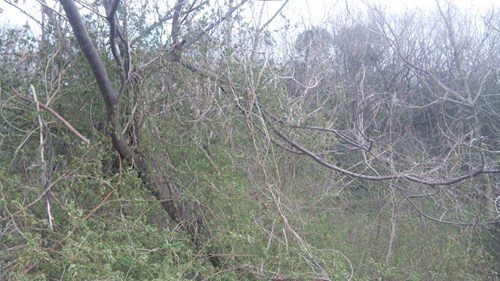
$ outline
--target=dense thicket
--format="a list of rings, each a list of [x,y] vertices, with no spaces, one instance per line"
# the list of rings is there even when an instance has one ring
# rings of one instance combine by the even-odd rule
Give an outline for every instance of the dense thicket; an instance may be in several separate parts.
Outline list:
[[[63,0],[45,5],[37,26],[5,27],[0,31],[0,213],[0,279],[53,280],[492,280],[498,278],[500,134],[500,17],[496,9],[473,16],[451,5],[438,4],[433,12],[412,12],[390,17],[379,7],[365,7],[358,16],[351,10],[339,10],[328,25],[299,29],[285,25],[276,33],[262,14],[250,19],[244,10],[267,4],[228,1],[219,7],[214,3],[178,0],[166,6],[152,1],[79,1]]]

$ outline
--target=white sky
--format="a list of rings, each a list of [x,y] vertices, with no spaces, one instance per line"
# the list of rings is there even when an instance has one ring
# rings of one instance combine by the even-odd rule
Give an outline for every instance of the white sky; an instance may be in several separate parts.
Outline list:
[[[346,6],[355,12],[356,7],[364,7],[368,4],[380,5],[387,8],[387,12],[395,14],[404,12],[406,8],[413,9],[430,10],[434,10],[436,6],[436,0],[289,0],[288,4],[282,12],[276,19],[270,27],[270,29],[279,29],[284,23],[286,19],[299,30],[303,30],[309,27],[320,25],[326,26],[336,12],[345,11]],[[245,4],[243,13],[244,17],[249,17],[256,23],[259,17],[260,11],[263,11],[263,17],[261,22],[266,22],[281,6],[285,0],[270,0],[264,1],[252,0]],[[438,0],[442,3],[448,1],[456,6],[460,9],[467,10],[473,14],[483,14],[488,10],[500,8],[500,1],[496,0]],[[7,23],[19,25],[27,23],[35,27],[36,23],[5,2],[13,2],[13,0],[0,0],[0,10],[4,10],[0,15],[0,26]],[[20,0],[20,6],[25,7],[26,11],[31,14],[36,18],[40,18],[39,5],[38,1],[32,0]],[[167,0],[167,3],[174,3],[174,0]],[[216,0],[221,4],[225,0]],[[238,2],[242,0],[234,0],[234,2]]]
[[[289,19],[294,19],[307,26],[314,25],[320,25],[329,21],[329,19],[335,12],[345,10],[346,6],[353,10],[357,7],[366,7],[366,5],[377,5],[387,8],[387,12],[395,14],[402,13],[407,9],[418,9],[426,11],[434,10],[436,7],[436,0],[290,0],[283,12]],[[494,8],[500,8],[500,1],[496,0],[438,0],[443,4],[448,1],[462,10],[467,10],[473,14],[483,13]],[[265,10],[270,17],[282,4],[284,0],[276,0],[272,1],[265,1],[253,2],[256,6],[265,5]]]
[[[329,14],[333,14],[338,9],[342,9],[347,5],[351,8],[368,4],[374,4],[386,6],[389,12],[396,13],[403,11],[407,8],[418,8],[426,10],[436,7],[436,0],[290,0],[283,13],[288,19],[299,21],[307,25],[313,24],[315,25],[326,21]],[[493,8],[499,8],[500,4],[499,0],[447,0],[462,9],[466,9],[474,12],[487,10]],[[26,23],[27,17],[21,14],[13,7],[5,2],[13,2],[13,0],[0,0],[0,8],[3,12],[0,16],[0,22],[12,22],[22,24]],[[265,6],[264,10],[268,15],[272,15],[283,4],[284,0],[271,0],[263,1],[253,0],[249,3],[255,10],[260,11],[261,4]],[[21,1],[20,6],[25,7],[31,12],[39,5],[35,0]],[[34,16],[38,17],[40,12],[35,12]],[[441,2],[447,1],[445,0],[438,0]]]

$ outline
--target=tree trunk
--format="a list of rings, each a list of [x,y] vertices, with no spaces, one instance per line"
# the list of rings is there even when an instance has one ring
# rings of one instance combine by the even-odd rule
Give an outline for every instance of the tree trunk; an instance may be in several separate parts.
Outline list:
[[[94,46],[89,36],[77,7],[73,0],[60,0],[78,43],[90,67],[95,78],[106,106],[107,117],[111,130],[110,135],[113,146],[123,159],[127,160],[137,169],[142,180],[158,200],[171,219],[180,225],[182,229],[188,232],[195,247],[199,250],[205,242],[209,241],[210,234],[204,222],[203,217],[197,216],[192,206],[181,200],[179,191],[173,187],[164,171],[157,160],[144,157],[136,152],[126,141],[122,135],[122,127],[119,120],[121,115],[119,107],[120,97],[113,88],[105,67]],[[221,264],[217,254],[209,251],[208,257],[213,266],[219,267]]]

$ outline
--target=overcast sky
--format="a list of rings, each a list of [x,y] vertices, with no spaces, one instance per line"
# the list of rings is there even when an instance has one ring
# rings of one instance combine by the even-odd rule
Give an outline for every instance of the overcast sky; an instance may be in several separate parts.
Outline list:
[[[333,15],[337,12],[346,10],[346,6],[353,11],[357,7],[366,7],[366,5],[380,5],[386,8],[386,12],[395,14],[404,12],[406,8],[410,9],[433,10],[436,6],[436,0],[289,0],[285,8],[273,24],[270,29],[281,27],[286,19],[293,25],[297,26],[299,30],[313,26],[321,25],[325,25],[330,22]],[[252,0],[245,4],[243,14],[256,23],[259,18],[260,11],[263,11],[263,16],[260,22],[265,22],[269,18],[281,7],[285,0],[270,0],[264,1]],[[500,1],[496,0],[438,0],[442,3],[449,1],[461,9],[472,12],[473,14],[482,13],[493,8],[499,9]],[[27,22],[31,25],[36,25],[36,23],[5,2],[13,2],[13,0],[0,0],[0,9],[4,11],[0,16],[0,24],[9,22],[21,25]],[[19,4],[26,8],[28,13],[32,14],[35,18],[40,18],[40,12],[37,12],[39,5],[36,0],[25,0],[23,4]],[[216,0],[222,4],[225,0]],[[235,0],[236,3],[242,0]],[[171,0],[167,3],[175,2]]]
[[[397,14],[402,13],[407,9],[417,9],[425,11],[435,10],[436,6],[436,0],[290,0],[282,13],[289,19],[293,19],[307,26],[314,25],[320,25],[327,22],[336,12],[345,10],[346,5],[351,9],[358,7],[366,7],[366,5],[377,5],[386,8],[388,13]],[[474,14],[478,13],[483,13],[494,8],[500,8],[500,1],[496,0],[447,0],[451,3],[463,10],[466,10]],[[255,8],[265,5],[265,11],[269,17],[282,6],[283,1],[275,0],[273,1],[266,1],[254,2]],[[445,0],[438,0],[442,3],[445,3]]]

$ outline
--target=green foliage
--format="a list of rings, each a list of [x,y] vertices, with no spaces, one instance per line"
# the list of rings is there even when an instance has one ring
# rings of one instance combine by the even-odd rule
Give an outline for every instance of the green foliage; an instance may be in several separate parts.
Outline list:
[[[372,198],[377,197],[372,190],[369,197],[353,197],[349,195],[342,198],[326,196],[321,201],[315,200],[304,206],[304,212],[302,219],[308,223],[304,227],[311,229],[309,239],[312,244],[321,249],[333,249],[344,254],[352,263],[355,269],[355,275],[361,280],[481,280],[490,273],[485,269],[491,267],[494,258],[490,255],[485,253],[479,248],[469,248],[477,235],[451,226],[430,224],[423,218],[415,217],[411,210],[399,214],[396,226],[397,232],[388,261],[387,252],[390,237],[391,215],[387,207],[381,206]]]
[[[20,278],[28,276],[30,280],[45,280],[56,279],[71,280],[92,279],[121,280],[125,279],[140,280],[178,280],[188,276],[211,273],[213,269],[191,250],[191,243],[184,233],[170,229],[164,213],[139,180],[135,172],[125,167],[122,176],[114,175],[111,180],[103,178],[102,158],[109,154],[95,147],[89,151],[85,149],[78,149],[83,157],[71,164],[58,178],[52,189],[54,200],[51,204],[56,228],[52,231],[47,230],[46,212],[43,200],[35,201],[40,192],[38,188],[16,183],[16,177],[7,177],[3,168],[0,174],[2,190],[1,206],[8,216],[3,226],[2,245],[3,274],[2,279]],[[32,207],[22,202],[31,197]],[[98,156],[86,158],[90,154]]]
[[[420,169],[413,161],[424,163],[429,156],[424,148],[429,146],[432,157],[449,148],[442,145],[443,135],[434,136],[437,124],[445,129],[447,122],[452,121],[471,127],[481,120],[493,124],[496,116],[488,110],[476,119],[458,105],[439,104],[431,110],[417,103],[430,96],[428,92],[413,84],[416,77],[403,78],[408,71],[388,57],[386,64],[379,63],[391,48],[379,52],[366,41],[383,45],[373,28],[341,26],[334,36],[322,29],[320,39],[310,32],[308,40],[349,38],[338,44],[343,64],[320,48],[332,42],[320,42],[310,50],[301,44],[302,54],[288,62],[256,55],[252,61],[238,51],[250,49],[246,41],[257,30],[252,27],[234,33],[237,42],[231,46],[225,42],[226,28],[215,29],[196,46],[191,46],[183,58],[203,71],[198,71],[163,59],[169,31],[162,25],[135,43],[132,50],[133,66],[130,83],[120,97],[121,121],[125,128],[134,123],[140,130],[136,152],[143,157],[154,156],[184,200],[192,204],[205,220],[211,237],[197,250],[188,234],[170,218],[131,164],[119,158],[109,141],[104,106],[88,66],[69,33],[60,22],[49,21],[43,42],[31,36],[27,27],[17,30],[3,30],[0,34],[0,138],[0,280],[255,280],[286,279],[308,280],[320,278],[335,280],[493,280],[498,232],[477,232],[465,227],[437,224],[421,216],[398,191],[423,191],[424,187],[412,186],[397,189],[392,184],[353,179],[324,168],[303,155],[290,153],[274,144],[291,148],[274,135],[271,126],[262,121],[261,111],[271,112],[279,129],[335,165],[355,172],[373,174],[387,172],[384,161],[392,160],[396,171]],[[460,221],[473,220],[482,213],[484,190],[474,190],[471,182],[450,186],[453,197],[418,200],[416,205],[430,215],[443,213]],[[120,70],[109,53],[107,22],[89,12],[84,18],[116,89],[120,81]],[[39,92],[39,100],[48,104],[92,142],[87,148],[53,116],[44,111],[38,112],[28,96],[30,84]],[[147,6],[147,14],[132,0],[128,16],[130,37],[138,35],[149,25],[149,14],[158,17],[156,7]],[[297,131],[292,125],[319,125],[340,130],[353,140],[378,142],[379,148],[361,153],[335,134],[317,130]],[[217,19],[215,8],[209,15],[200,8],[184,19],[186,27],[181,29],[183,39]],[[50,213],[53,217],[54,227],[49,226],[45,187],[46,175],[40,154],[50,145],[54,151],[54,168],[50,183]],[[483,107],[489,104],[493,113],[499,101],[494,97],[496,82],[485,79],[490,95],[478,99]],[[39,113],[47,122],[52,134],[52,144],[40,143]],[[448,171],[457,171],[476,147],[462,143],[456,147],[467,151]],[[214,268],[207,259],[207,252],[221,253],[222,268]],[[276,74],[283,70],[300,82],[301,86],[291,85]],[[314,65],[308,65],[304,52],[314,51]],[[494,125],[484,127],[489,139],[495,136]],[[266,44],[272,44],[270,34],[264,31]],[[397,86],[385,88],[388,77]],[[369,139],[369,126],[378,132]],[[117,15],[121,17],[126,10],[121,5]],[[433,111],[443,107],[442,116]],[[494,149],[495,139],[487,141]],[[457,139],[468,136],[465,130]],[[370,158],[380,152],[380,158]]]

